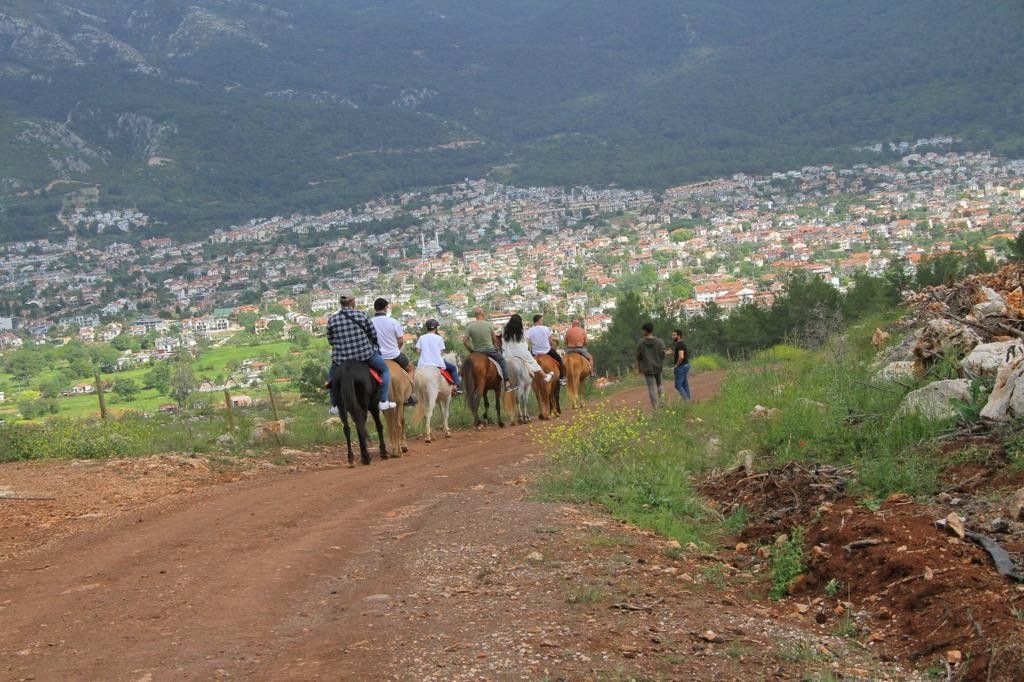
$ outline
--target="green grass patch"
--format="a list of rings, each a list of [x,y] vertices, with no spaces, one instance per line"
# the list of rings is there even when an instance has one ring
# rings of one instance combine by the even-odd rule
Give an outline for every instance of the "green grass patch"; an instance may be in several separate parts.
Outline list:
[[[771,587],[768,595],[773,599],[780,599],[787,594],[791,582],[803,572],[804,564],[804,555],[803,551],[804,535],[803,527],[794,528],[791,535],[782,542],[777,542],[771,554]]]

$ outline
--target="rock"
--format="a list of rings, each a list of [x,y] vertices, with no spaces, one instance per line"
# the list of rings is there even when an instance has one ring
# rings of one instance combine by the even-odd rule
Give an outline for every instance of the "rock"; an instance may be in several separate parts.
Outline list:
[[[671,549],[681,549],[681,545],[678,540],[671,539],[666,542],[666,548]]]
[[[993,422],[1005,421],[1009,418],[1024,418],[1024,355],[1020,355],[1017,359],[1000,367],[997,373],[994,387],[985,406],[980,414],[982,420]]]
[[[923,579],[929,581],[934,579],[934,572],[931,568],[926,566],[923,575]]]
[[[389,595],[385,594],[374,594],[364,598],[364,601],[389,601],[393,598]]]
[[[1011,521],[1024,521],[1024,488],[1021,488],[1012,496],[1008,508],[1009,516]]]
[[[945,319],[935,319],[929,321],[917,334],[917,339],[913,353],[920,375],[939,357],[958,357],[966,355],[981,341],[978,335],[967,326]]]
[[[745,472],[749,475],[753,473],[754,451],[746,449],[738,452],[736,457],[742,462],[742,466]]]
[[[701,639],[707,642],[714,643],[720,643],[725,642],[721,635],[718,634],[712,630],[707,630],[700,634]]]
[[[959,413],[954,406],[955,401],[969,402],[972,398],[971,393],[971,382],[965,379],[936,381],[918,390],[908,393],[897,411],[897,415],[903,415],[917,413],[929,419],[949,419],[957,417]]]
[[[971,308],[975,318],[980,320],[990,316],[999,315],[1004,315],[1007,310],[1007,304],[1001,295],[994,290],[988,287],[982,287],[975,299],[975,305]]]
[[[962,368],[973,375],[982,376],[995,376],[1003,365],[1012,362],[1014,358],[1024,355],[1024,344],[1019,340],[979,344],[960,362]]]
[[[987,532],[993,534],[1006,534],[1010,529],[1010,522],[1006,519],[998,517],[988,522],[985,527]],[[1019,510],[1024,515],[1024,497],[1021,498]],[[1024,495],[1024,489],[1023,489],[1016,494],[1020,495]],[[1010,506],[1012,511],[1014,505],[1013,505],[1012,501]]]
[[[1024,289],[1019,286],[1006,295],[1006,300],[1008,311],[1019,317],[1024,316]]]
[[[232,435],[228,434],[223,434],[216,439],[216,442],[221,445],[226,445],[232,443],[234,439]]]
[[[261,424],[259,433],[262,438],[268,438],[272,436],[282,435],[285,431],[285,422],[282,420],[270,421],[266,421]]]
[[[915,361],[905,360],[891,362],[878,371],[875,375],[875,379],[879,381],[896,381],[915,377]]]
[[[524,557],[527,561],[536,562],[540,562],[544,561],[544,556],[538,551],[534,551]]]
[[[965,532],[964,519],[955,512],[951,512],[946,518],[946,527],[948,531],[954,534],[962,540],[965,536]]]
[[[747,551],[750,546],[746,543],[741,542],[735,545],[735,551],[738,553],[743,553]]]
[[[945,656],[946,662],[952,665],[959,665],[962,661],[962,653],[958,650],[949,650],[945,652]]]

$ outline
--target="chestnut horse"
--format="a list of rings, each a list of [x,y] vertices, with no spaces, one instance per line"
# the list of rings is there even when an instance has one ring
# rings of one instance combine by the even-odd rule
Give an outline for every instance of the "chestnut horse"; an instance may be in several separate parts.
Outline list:
[[[539,418],[543,420],[560,416],[560,380],[561,374],[557,362],[550,356],[545,354],[534,357],[544,372],[550,372],[554,375],[552,381],[546,383],[540,378],[534,377],[534,390],[537,397],[540,410]]]
[[[581,353],[569,352],[563,357],[563,362],[566,372],[567,386],[571,407],[575,409],[583,406],[582,393],[582,381],[592,374],[592,365]]]
[[[474,420],[474,426],[478,429],[482,428],[484,423],[489,423],[488,415],[489,403],[487,396],[487,391],[493,391],[498,425],[503,428],[504,424],[501,414],[501,401],[504,390],[504,384],[496,365],[486,354],[478,352],[471,352],[462,365],[462,376],[463,386]],[[484,404],[483,419],[478,414],[481,397]]]
[[[409,374],[394,361],[387,360],[391,379],[390,386],[390,400],[398,404],[395,409],[385,411],[383,415],[387,426],[387,430],[391,448],[392,456],[397,456],[408,451],[405,433],[405,403],[413,393],[413,382]]]

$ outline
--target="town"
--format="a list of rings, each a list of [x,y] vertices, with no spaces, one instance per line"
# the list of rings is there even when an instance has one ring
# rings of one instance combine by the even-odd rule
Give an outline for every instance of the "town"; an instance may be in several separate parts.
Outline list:
[[[670,188],[662,192],[620,189],[513,187],[479,179],[433,190],[383,197],[359,207],[313,216],[274,217],[216,230],[205,240],[182,242],[166,236],[127,240],[124,235],[148,220],[136,212],[92,213],[76,207],[75,224],[96,225],[96,235],[0,245],[0,350],[59,337],[103,344],[127,337],[147,337],[146,348],[120,346],[119,368],[170,356],[180,348],[224,340],[241,332],[273,332],[281,339],[296,331],[318,334],[337,305],[335,291],[348,286],[361,293],[359,305],[366,308],[378,294],[390,298],[394,314],[413,330],[431,316],[459,325],[474,305],[484,306],[499,324],[511,311],[544,312],[558,325],[578,317],[596,335],[609,325],[617,294],[630,290],[674,313],[692,317],[712,301],[725,312],[744,304],[770,305],[788,273],[803,269],[843,289],[858,270],[878,274],[898,258],[911,273],[919,260],[951,251],[972,249],[997,260],[1002,247],[1024,229],[1024,161],[1009,161],[987,153],[911,153],[892,165],[816,166],[762,176],[742,175]],[[105,228],[120,241],[98,241]]]

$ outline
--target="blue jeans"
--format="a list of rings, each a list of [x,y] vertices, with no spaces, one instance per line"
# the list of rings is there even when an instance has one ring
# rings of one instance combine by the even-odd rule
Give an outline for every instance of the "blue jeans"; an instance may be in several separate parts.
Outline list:
[[[674,368],[674,381],[675,387],[683,399],[687,400],[691,400],[691,394],[688,382],[688,373],[691,365],[688,362]]]
[[[503,354],[495,348],[488,348],[475,352],[480,352],[495,360],[500,368],[502,374],[505,381],[509,381],[509,374],[505,358]]]
[[[381,387],[379,402],[388,402],[390,384],[390,372],[386,363],[381,355],[378,353],[365,361],[367,365],[378,371],[381,375],[383,383]],[[338,366],[338,365],[332,362],[328,371],[327,378],[329,382]],[[333,393],[328,393],[333,407],[334,404],[333,397]]]
[[[445,367],[451,376],[455,384],[455,388],[460,388],[461,383],[457,365],[444,361]]]

